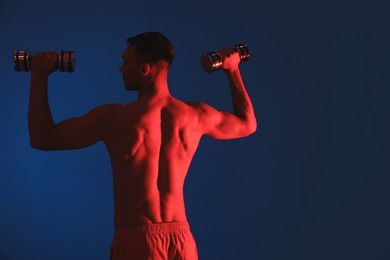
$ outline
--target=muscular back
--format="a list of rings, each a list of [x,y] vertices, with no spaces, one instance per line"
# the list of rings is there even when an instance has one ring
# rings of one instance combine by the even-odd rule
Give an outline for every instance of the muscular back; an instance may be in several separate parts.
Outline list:
[[[146,61],[138,62],[134,46],[129,46],[123,55],[124,61],[120,69],[127,90],[138,90],[139,99],[127,105],[105,105],[97,107],[83,116],[68,119],[55,124],[51,115],[47,97],[48,77],[57,67],[57,53],[39,53],[35,55],[31,65],[32,72],[29,111],[29,124],[30,143],[33,148],[44,150],[60,150],[81,149],[103,140],[107,147],[112,163],[114,185],[115,227],[119,228],[142,223],[151,223],[181,221],[186,221],[183,193],[184,181],[190,164],[202,134],[218,139],[232,139],[246,136],[256,131],[257,125],[252,104],[244,86],[238,66],[240,59],[238,53],[232,50],[224,51],[222,68],[230,82],[234,112],[219,111],[206,104],[198,102],[185,103],[177,100],[169,95],[167,80],[169,66],[163,61],[151,65]]]
[[[119,228],[140,223],[186,221],[185,209],[183,195],[183,185],[191,161],[198,145],[201,135],[198,125],[196,111],[193,107],[171,97],[170,97],[166,99],[146,100],[140,99],[130,104],[117,107],[110,121],[110,133],[105,141],[111,160],[113,172],[115,212],[115,227]]]

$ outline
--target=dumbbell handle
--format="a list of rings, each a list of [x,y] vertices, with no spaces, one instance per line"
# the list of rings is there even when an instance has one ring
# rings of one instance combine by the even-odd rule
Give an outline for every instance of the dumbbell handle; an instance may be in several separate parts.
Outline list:
[[[222,57],[220,53],[218,52],[210,52],[203,55],[202,55],[200,63],[202,68],[205,72],[213,72],[221,68],[222,64]],[[250,55],[248,47],[244,44],[237,44],[230,47],[234,49],[234,50],[238,52],[240,56],[240,63],[242,63],[248,61],[250,57]]]
[[[31,52],[28,50],[16,50],[14,51],[13,60],[13,66],[16,71],[30,71],[30,63],[32,58],[31,56]],[[73,72],[74,70],[74,58],[75,56],[73,51],[58,51],[57,53],[57,57],[58,69],[62,72]]]

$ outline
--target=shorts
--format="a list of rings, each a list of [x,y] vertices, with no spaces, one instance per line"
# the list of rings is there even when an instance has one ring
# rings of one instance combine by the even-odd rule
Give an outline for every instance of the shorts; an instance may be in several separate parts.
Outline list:
[[[188,223],[184,222],[172,222],[170,223],[161,223],[143,224],[124,228],[115,231],[113,240],[110,251],[110,259],[113,260],[198,260],[198,254],[196,244]]]

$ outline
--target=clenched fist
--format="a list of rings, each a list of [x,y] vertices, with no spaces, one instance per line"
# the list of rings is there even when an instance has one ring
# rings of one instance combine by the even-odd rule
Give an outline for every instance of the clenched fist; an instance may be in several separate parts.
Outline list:
[[[34,54],[32,59],[31,60],[31,72],[34,73],[40,73],[48,75],[57,70],[58,66],[58,56],[57,52],[38,52]]]
[[[227,49],[222,49],[218,51],[221,55],[222,61],[221,69],[225,71],[226,72],[232,72],[239,69],[238,68],[238,67],[241,61],[239,53],[234,49],[230,48],[225,48]]]

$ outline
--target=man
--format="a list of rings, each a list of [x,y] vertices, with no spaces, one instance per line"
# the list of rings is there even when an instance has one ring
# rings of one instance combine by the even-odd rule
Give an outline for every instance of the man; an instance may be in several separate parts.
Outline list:
[[[219,111],[206,104],[198,102],[183,102],[172,97],[169,92],[167,80],[168,72],[174,56],[172,45],[166,37],[156,32],[149,32],[132,37],[127,40],[129,45],[122,55],[123,64],[120,68],[126,89],[138,91],[138,100],[125,105],[113,104],[99,106],[81,117],[68,119],[57,124],[53,122],[47,98],[48,76],[57,69],[56,52],[35,53],[31,65],[32,77],[29,110],[29,127],[31,147],[43,150],[59,150],[84,148],[100,141],[104,141],[110,156],[113,173],[115,213],[115,232],[111,250],[111,259],[188,259],[192,260],[198,258],[197,248],[187,222],[183,194],[184,181],[192,159],[202,135],[207,135],[216,139],[229,139],[247,136],[256,130],[256,121],[252,105],[241,78],[238,66],[240,59],[237,53],[230,49],[220,50],[224,57],[222,68],[230,82],[234,109],[234,113]]]

